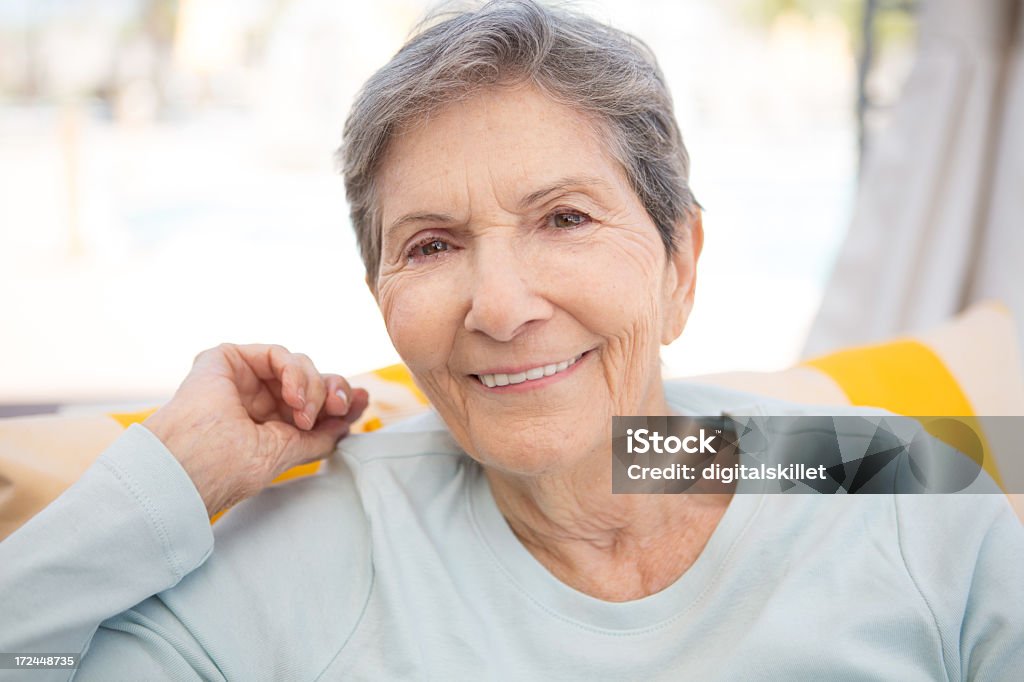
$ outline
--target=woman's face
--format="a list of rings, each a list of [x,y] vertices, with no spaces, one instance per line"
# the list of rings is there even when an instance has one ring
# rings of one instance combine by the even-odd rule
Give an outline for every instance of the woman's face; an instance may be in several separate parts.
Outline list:
[[[396,134],[379,173],[379,199],[383,224],[381,265],[376,285],[377,300],[395,347],[462,447],[480,462],[512,473],[539,474],[574,465],[590,454],[608,451],[613,415],[666,414],[658,348],[679,336],[692,304],[695,269],[702,239],[699,219],[681,226],[680,253],[669,258],[654,225],[620,168],[582,114],[551,101],[534,87],[494,89],[441,110],[424,123]]]

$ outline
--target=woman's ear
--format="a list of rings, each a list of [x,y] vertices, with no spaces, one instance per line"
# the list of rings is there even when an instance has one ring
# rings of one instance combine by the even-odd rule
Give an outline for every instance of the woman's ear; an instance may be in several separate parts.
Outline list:
[[[696,283],[697,265],[703,245],[702,211],[697,207],[679,228],[680,236],[675,253],[669,254],[666,275],[666,288],[663,303],[663,325],[661,342],[665,345],[672,343],[681,335],[693,306]]]

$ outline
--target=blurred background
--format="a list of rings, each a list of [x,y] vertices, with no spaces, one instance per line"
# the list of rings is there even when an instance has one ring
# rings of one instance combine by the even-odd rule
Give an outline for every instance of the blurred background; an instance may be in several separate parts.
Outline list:
[[[343,186],[331,160],[349,104],[358,86],[396,51],[429,4],[415,0],[340,3],[334,0],[0,0],[0,290],[6,311],[0,323],[0,403],[147,402],[166,400],[186,373],[196,352],[222,341],[279,343],[310,355],[321,370],[352,374],[397,361],[364,279],[347,216]],[[885,126],[912,64],[918,23],[912,5],[848,0],[596,0],[575,5],[646,40],[658,55],[675,97],[678,117],[692,157],[692,185],[705,211],[706,240],[694,313],[681,340],[662,353],[669,375],[781,368],[799,359],[851,219],[863,147]]]

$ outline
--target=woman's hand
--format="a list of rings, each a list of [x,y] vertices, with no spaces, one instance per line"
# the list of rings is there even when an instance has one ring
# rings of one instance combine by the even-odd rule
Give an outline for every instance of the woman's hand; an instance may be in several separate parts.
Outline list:
[[[211,516],[266,487],[277,475],[294,466],[326,457],[367,405],[368,395],[364,389],[352,389],[344,378],[334,374],[320,374],[306,355],[291,353],[281,346],[222,344],[197,355],[192,369],[170,401],[142,423],[169,448],[193,481]]]

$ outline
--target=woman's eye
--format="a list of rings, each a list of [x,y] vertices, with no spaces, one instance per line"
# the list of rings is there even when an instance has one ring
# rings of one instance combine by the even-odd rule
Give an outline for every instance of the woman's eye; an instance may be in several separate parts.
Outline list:
[[[563,229],[570,229],[578,227],[582,225],[589,220],[588,216],[581,213],[571,212],[558,212],[551,215],[549,221],[552,227]]]
[[[444,241],[440,239],[432,239],[414,246],[409,253],[409,258],[416,258],[432,256],[448,251],[449,245]]]

